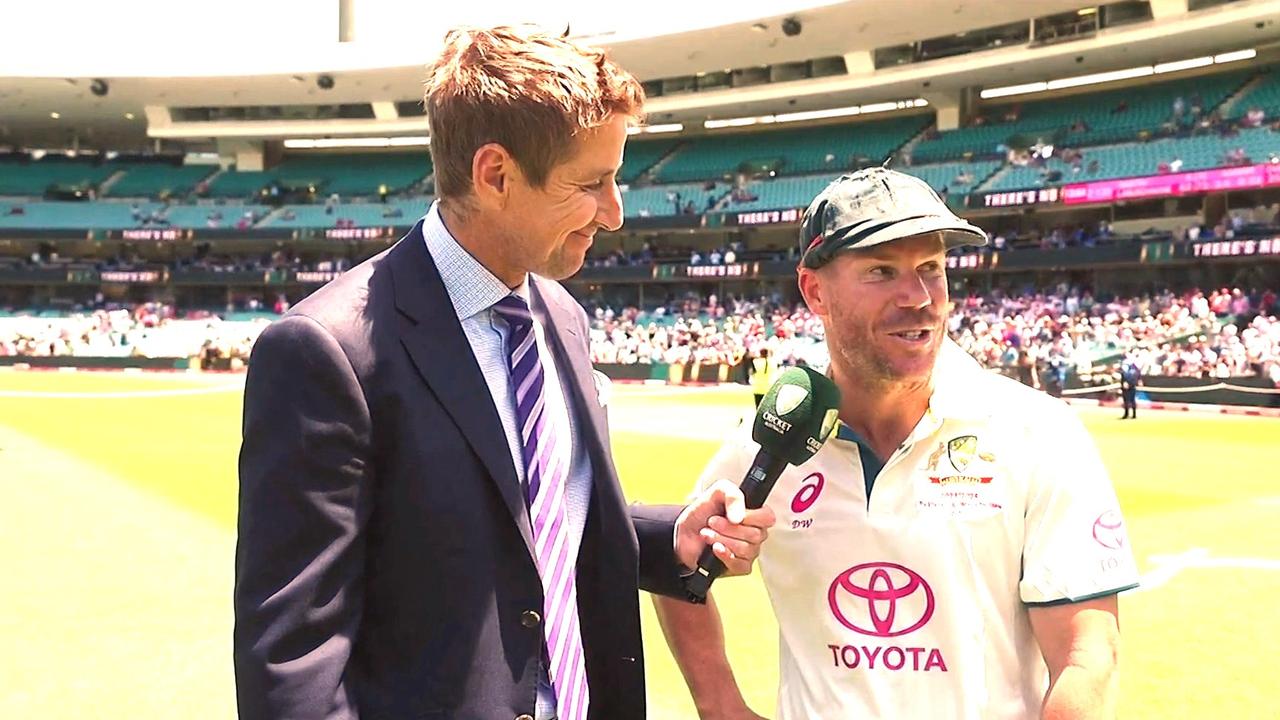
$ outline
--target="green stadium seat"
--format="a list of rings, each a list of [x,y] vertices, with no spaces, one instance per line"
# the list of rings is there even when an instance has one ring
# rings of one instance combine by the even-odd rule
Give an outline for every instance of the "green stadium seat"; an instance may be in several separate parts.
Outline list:
[[[129,229],[143,226],[133,216],[134,205],[146,217],[165,206],[161,203],[148,201],[136,203],[121,201],[75,202],[30,202],[0,201],[0,228],[83,229]],[[198,228],[210,227],[210,214],[220,212],[223,218],[216,226],[224,228],[234,227],[238,219],[247,211],[260,220],[271,209],[260,205],[175,205],[169,206],[164,215],[168,225],[152,225],[153,227]],[[15,206],[20,206],[22,212],[16,215],[10,211]]]
[[[116,171],[110,164],[101,164],[55,156],[50,156],[40,160],[25,162],[8,161],[0,162],[0,196],[43,196],[47,189],[54,188],[73,191],[77,190],[86,191],[99,185]]]
[[[1256,107],[1261,109],[1265,112],[1268,121],[1274,121],[1280,114],[1280,67],[1266,68],[1258,83],[1245,92],[1234,104],[1228,116],[1231,119],[1243,118],[1250,108]]]
[[[330,228],[335,226],[339,220],[353,221],[357,227],[410,226],[425,214],[433,199],[429,197],[390,200],[385,204],[376,202],[362,203],[339,203],[331,214],[326,212],[323,204],[283,206],[279,212],[273,213],[259,225],[265,228]]]
[[[141,163],[113,165],[125,173],[104,192],[104,196],[149,198],[166,196],[179,197],[189,194],[200,181],[208,177],[216,170],[216,166],[202,165],[177,166],[167,164]]]
[[[377,196],[380,186],[386,184],[389,193],[401,192],[428,176],[432,170],[429,154],[425,152],[409,153],[324,154],[289,156],[276,166],[266,171],[228,171],[220,174],[210,183],[209,194],[214,197],[245,197],[256,194],[263,188],[274,182],[290,187],[304,187],[314,185],[318,194],[337,193],[341,196]]]
[[[1186,105],[1186,117],[1190,118],[1191,98],[1199,94],[1206,115],[1244,84],[1254,71],[1248,70],[1159,82],[1114,90],[1021,103],[1005,103],[982,108],[981,116],[987,124],[942,132],[935,138],[923,140],[912,152],[915,163],[930,163],[957,159],[969,156],[980,158],[998,156],[998,147],[1020,137],[1027,145],[1039,138],[1048,143],[1074,147],[1084,147],[1136,139],[1142,131],[1154,132],[1171,119],[1174,100],[1182,96]],[[1015,122],[1003,120],[1016,107],[1018,118]],[[1079,120],[1088,129],[1070,130]],[[1123,102],[1126,109],[1118,111]]]
[[[880,162],[888,157],[931,122],[927,115],[914,115],[906,118],[802,128],[773,129],[701,136],[690,139],[657,171],[657,181],[666,183],[727,178],[743,169],[756,174],[772,171],[780,175],[797,175],[827,172],[836,174],[852,168],[856,161]]]
[[[719,183],[711,190],[707,190],[704,183],[686,183],[682,184],[658,185],[641,188],[631,188],[621,193],[625,217],[667,217],[681,214],[676,210],[675,203],[669,196],[673,194],[679,194],[681,206],[692,200],[695,212],[700,215],[706,211],[709,199],[717,200],[728,192],[729,188],[725,183]]]
[[[749,183],[746,189],[754,200],[731,202],[728,209],[735,212],[796,207],[807,207],[816,195],[840,174],[824,174],[818,175],[760,180]],[[949,194],[960,196],[966,194],[996,171],[1002,163],[994,161],[967,163],[952,163],[930,166],[897,167],[900,171],[919,177],[940,192],[945,188]],[[967,182],[960,182],[956,179],[963,173],[968,173]]]
[[[627,142],[624,152],[624,162],[618,178],[620,183],[632,183],[646,171],[652,167],[678,144],[676,140],[665,139],[661,140],[631,140]]]
[[[1241,130],[1237,135],[1223,138],[1215,134],[1176,139],[1164,139],[1143,143],[1133,143],[1084,149],[1081,168],[1078,172],[1055,157],[1046,164],[1046,171],[1060,173],[1059,179],[1051,181],[1039,167],[1011,167],[983,192],[1007,191],[1129,177],[1151,176],[1158,173],[1161,163],[1172,163],[1176,158],[1182,161],[1180,173],[1221,167],[1224,155],[1237,148],[1243,149],[1252,164],[1271,162],[1273,158],[1280,159],[1280,134],[1265,128]],[[1088,169],[1092,161],[1097,161],[1097,172],[1090,173]]]

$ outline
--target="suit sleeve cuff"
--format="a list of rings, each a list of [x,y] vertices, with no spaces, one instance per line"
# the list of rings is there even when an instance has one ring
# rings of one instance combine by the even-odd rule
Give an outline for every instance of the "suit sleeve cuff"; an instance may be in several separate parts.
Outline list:
[[[639,544],[639,581],[641,589],[654,594],[685,599],[686,593],[680,577],[688,570],[683,568],[677,559],[675,551],[675,537],[676,521],[685,507],[677,505],[649,505],[635,504],[629,509]]]

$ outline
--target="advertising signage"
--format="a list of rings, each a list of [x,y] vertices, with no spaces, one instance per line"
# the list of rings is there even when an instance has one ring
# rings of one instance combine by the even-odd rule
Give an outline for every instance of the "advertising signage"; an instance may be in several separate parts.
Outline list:
[[[970,208],[992,208],[1015,207],[1057,203],[1061,198],[1061,188],[1055,187],[999,192],[978,196],[980,199],[970,204]]]
[[[727,279],[756,277],[760,275],[760,262],[738,263],[726,265],[691,265],[655,264],[652,268],[652,279],[677,278],[714,279]]]
[[[804,208],[785,208],[787,209],[764,210],[729,213],[725,216],[727,225],[742,226],[753,226],[783,224],[799,224],[804,212]]]
[[[1062,199],[1065,204],[1103,203],[1134,199],[1145,199],[1280,186],[1280,164],[1266,164],[1112,180],[1067,185],[1062,190]]]
[[[329,228],[324,230],[324,237],[328,240],[367,240],[390,239],[398,238],[401,233],[394,227],[354,227],[350,228]]]
[[[1280,259],[1280,237],[1268,237],[1266,238],[1248,238],[1188,243],[1166,241],[1147,243],[1143,246],[1142,257],[1143,262],[1152,263],[1160,263],[1178,260],[1229,258],[1271,258]]]
[[[955,271],[972,271],[984,269],[986,265],[986,257],[983,253],[977,252],[963,253],[948,255],[946,258],[946,265],[948,270]]]

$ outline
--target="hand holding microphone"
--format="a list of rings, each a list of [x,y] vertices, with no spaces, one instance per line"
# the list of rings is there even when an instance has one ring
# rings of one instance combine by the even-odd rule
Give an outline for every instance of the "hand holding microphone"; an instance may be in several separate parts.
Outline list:
[[[808,368],[795,367],[785,370],[765,395],[758,408],[751,436],[761,447],[740,486],[736,489],[727,481],[717,482],[697,505],[691,507],[681,519],[681,527],[695,525],[705,537],[720,537],[714,544],[703,549],[695,571],[684,579],[689,601],[703,603],[711,583],[728,569],[734,575],[748,571],[773,519],[769,510],[759,511],[778,478],[788,465],[800,465],[817,453],[836,425],[840,395],[831,379]],[[717,517],[722,507],[723,517]]]

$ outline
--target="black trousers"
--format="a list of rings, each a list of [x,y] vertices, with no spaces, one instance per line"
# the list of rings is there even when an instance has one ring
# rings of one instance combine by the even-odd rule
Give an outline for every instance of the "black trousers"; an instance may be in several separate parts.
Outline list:
[[[1122,388],[1122,393],[1124,412],[1125,416],[1129,416],[1131,411],[1136,418],[1136,387],[1129,387],[1127,388]]]

